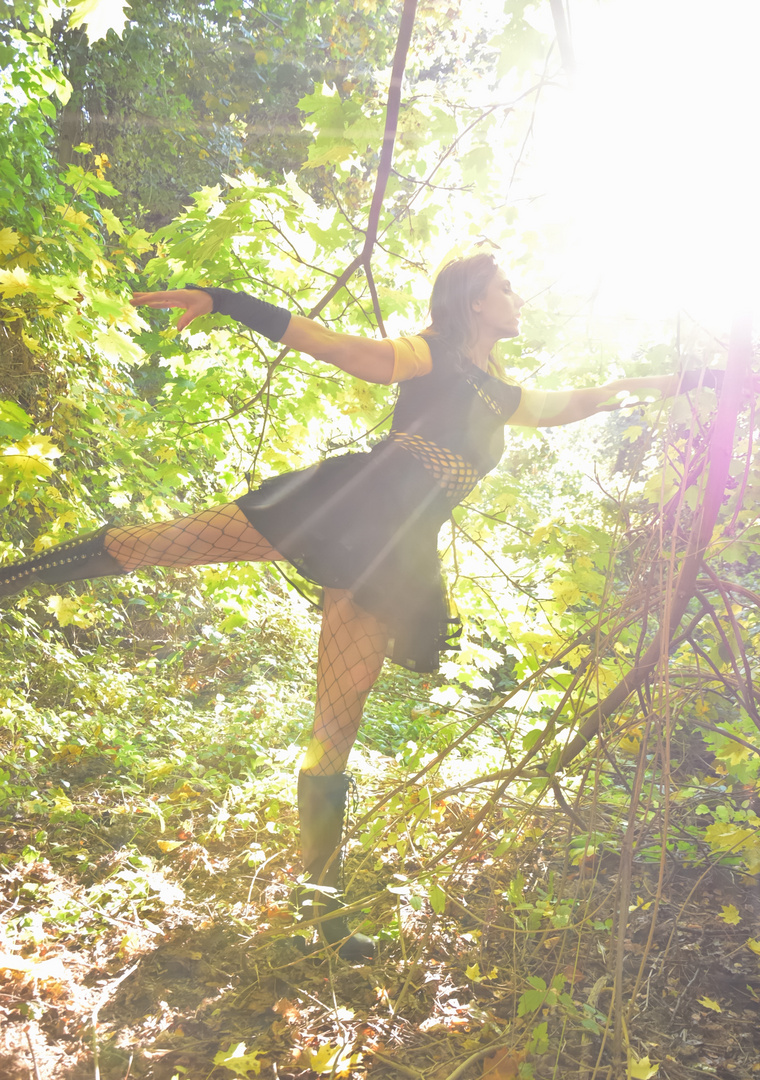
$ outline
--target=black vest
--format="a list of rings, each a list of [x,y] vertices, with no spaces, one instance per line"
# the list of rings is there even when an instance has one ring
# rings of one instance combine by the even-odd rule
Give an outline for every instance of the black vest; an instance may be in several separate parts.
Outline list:
[[[416,435],[428,442],[450,451],[474,466],[482,478],[498,464],[504,449],[503,426],[520,404],[521,389],[483,371],[435,337],[425,338],[432,356],[432,369],[429,374],[402,381],[390,431]]]

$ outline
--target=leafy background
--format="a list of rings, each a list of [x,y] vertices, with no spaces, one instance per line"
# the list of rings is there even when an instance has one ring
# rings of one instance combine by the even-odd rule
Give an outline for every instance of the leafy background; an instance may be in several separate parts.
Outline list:
[[[751,396],[739,388],[718,402],[711,390],[594,419],[568,431],[508,431],[508,452],[440,537],[467,631],[462,651],[431,679],[388,668],[372,698],[353,762],[361,793],[349,836],[348,897],[379,939],[382,962],[366,973],[303,950],[311,929],[295,921],[288,895],[297,876],[294,774],[309,729],[318,615],[272,567],[251,565],[158,571],[28,592],[6,603],[0,635],[2,754],[4,1065],[9,1076],[191,1077],[268,1075],[559,1076],[755,1076],[758,1059],[758,706],[758,475]],[[285,354],[225,320],[208,318],[180,337],[166,316],[134,311],[130,290],[205,282],[249,290],[308,314],[363,249],[401,7],[392,3],[80,3],[68,8],[21,0],[3,7],[0,25],[0,492],[3,558],[29,555],[110,521],[137,524],[228,501],[265,477],[341,450],[367,448],[386,428],[394,394]],[[520,192],[531,190],[530,129],[546,95],[566,93],[548,4],[509,0],[492,23],[488,7],[419,4],[407,64],[396,143],[370,264],[388,334],[423,326],[429,278],[445,256],[490,245],[541,300],[526,309],[524,337],[502,347],[506,369],[523,384],[554,389],[687,366],[726,366],[726,342],[697,330],[659,328],[624,352],[615,334],[583,333],[570,313],[586,302],[551,288],[552,224],[542,231],[505,189],[504,161]],[[322,308],[320,318],[351,333],[379,333],[367,277],[359,270]],[[665,633],[688,565],[695,571],[676,636]],[[716,496],[708,480],[728,439],[727,476]],[[704,562],[696,566],[692,546],[711,511]]]

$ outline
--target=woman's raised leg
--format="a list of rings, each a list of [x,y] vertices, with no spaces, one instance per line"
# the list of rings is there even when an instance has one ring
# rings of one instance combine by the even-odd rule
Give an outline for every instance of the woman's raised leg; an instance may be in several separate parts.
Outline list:
[[[9,596],[36,582],[51,584],[115,575],[146,566],[187,566],[241,560],[255,561],[278,560],[283,558],[254,527],[234,502],[173,521],[123,527],[106,527],[93,534],[77,538],[0,568],[0,597]]]
[[[255,528],[235,503],[229,503],[182,518],[145,525],[109,528],[105,533],[104,544],[106,552],[127,571],[147,566],[183,567],[230,561],[275,561],[283,558]]]

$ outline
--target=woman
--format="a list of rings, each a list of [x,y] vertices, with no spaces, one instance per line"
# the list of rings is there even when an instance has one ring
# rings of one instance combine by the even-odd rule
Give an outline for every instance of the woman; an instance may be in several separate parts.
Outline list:
[[[500,339],[517,336],[522,301],[490,254],[451,261],[436,278],[430,304],[431,326],[420,335],[392,340],[376,340],[337,333],[311,320],[243,294],[223,289],[195,287],[133,296],[133,306],[182,309],[178,329],[211,312],[227,314],[269,338],[372,383],[401,383],[390,434],[368,453],[342,455],[305,470],[276,477],[236,501],[177,520],[145,526],[108,527],[0,571],[0,595],[7,595],[36,580],[51,583],[118,574],[145,566],[183,566],[242,560],[287,560],[324,588],[324,603],[319,646],[315,727],[299,775],[298,792],[303,863],[307,882],[328,890],[314,889],[313,911],[323,936],[345,959],[363,963],[374,955],[374,942],[360,934],[350,935],[337,891],[342,827],[348,784],[344,769],[359,728],[364,703],[387,656],[416,671],[435,671],[455,625],[448,612],[437,554],[437,533],[455,505],[498,463],[503,449],[503,424],[546,426],[567,424],[616,405],[615,394],[641,390],[671,395],[679,391],[679,375],[624,379],[599,387],[557,392],[529,391],[502,381],[492,361],[492,349]]]

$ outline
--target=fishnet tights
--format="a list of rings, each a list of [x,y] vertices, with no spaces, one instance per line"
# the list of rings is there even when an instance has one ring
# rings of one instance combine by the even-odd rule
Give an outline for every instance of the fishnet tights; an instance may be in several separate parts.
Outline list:
[[[384,624],[355,604],[348,590],[325,589],[323,615],[319,646],[317,678],[317,702],[313,735],[302,764],[302,771],[316,775],[333,775],[343,771],[360,726],[365,701],[380,673],[385,655],[388,633]]]
[[[343,771],[360,726],[365,701],[380,672],[385,655],[388,634],[384,625],[354,603],[348,590],[325,589],[317,674],[317,702],[313,735],[303,763],[303,770],[316,775],[333,775]],[[105,536],[105,550],[127,571],[146,566],[184,567],[218,562],[283,560],[281,556],[251,524],[236,504],[232,503],[169,522],[109,529]]]
[[[183,518],[146,525],[110,528],[105,535],[105,550],[127,571],[147,566],[183,567],[230,561],[275,561],[284,559],[254,527],[234,502]]]
[[[420,436],[401,432],[393,432],[390,437],[396,445],[401,446],[415,457],[430,471],[446,496],[458,501],[465,497],[476,485],[480,477],[476,468],[459,455],[427,441]]]

